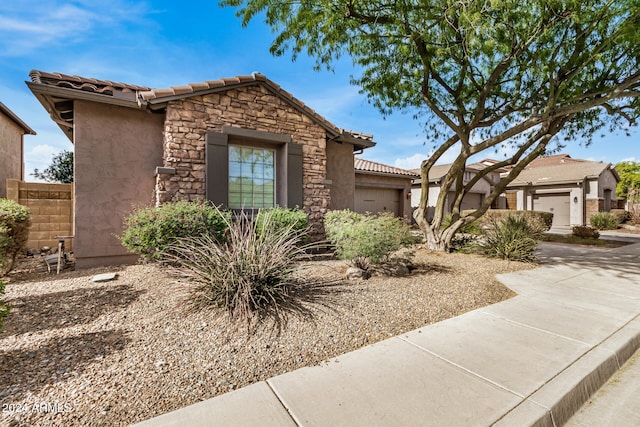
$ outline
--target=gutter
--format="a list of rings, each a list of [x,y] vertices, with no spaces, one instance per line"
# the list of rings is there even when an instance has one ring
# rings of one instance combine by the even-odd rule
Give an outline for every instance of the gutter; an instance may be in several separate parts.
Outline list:
[[[135,94],[131,92],[131,98],[127,97],[111,95],[105,95],[76,89],[56,87],[44,84],[40,84],[31,82],[25,82],[29,88],[34,94],[38,93],[43,95],[56,97],[65,99],[82,100],[97,102],[105,104],[120,106],[131,108],[140,109],[140,107],[135,98]],[[47,111],[51,112],[47,107]]]

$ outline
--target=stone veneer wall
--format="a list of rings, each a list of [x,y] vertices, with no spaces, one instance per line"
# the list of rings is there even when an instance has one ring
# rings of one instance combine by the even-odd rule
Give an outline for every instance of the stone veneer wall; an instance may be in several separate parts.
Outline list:
[[[39,249],[45,246],[57,248],[59,239],[55,236],[69,236],[73,234],[73,184],[28,183],[17,180],[7,180],[7,198],[15,201],[29,209],[31,214],[31,224],[27,246],[29,248]],[[73,239],[65,239],[65,251],[73,250]]]
[[[595,214],[604,210],[604,201],[597,199],[587,199],[585,208],[586,212],[586,224],[590,226],[590,217]]]
[[[303,206],[309,217],[315,235],[323,234],[322,221],[330,202],[330,192],[326,182],[327,159],[326,148],[326,131],[312,120],[261,85],[252,85],[223,92],[173,101],[168,104],[163,134],[163,149],[164,167],[176,168],[176,175],[158,175],[156,181],[156,203],[161,203],[173,200],[201,200],[205,198],[205,135],[207,131],[222,131],[222,126],[231,126],[239,128],[291,136],[293,142],[303,145]]]

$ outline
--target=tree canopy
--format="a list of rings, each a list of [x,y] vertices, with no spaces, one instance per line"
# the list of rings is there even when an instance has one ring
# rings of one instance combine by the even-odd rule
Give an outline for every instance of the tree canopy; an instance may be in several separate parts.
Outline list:
[[[222,0],[221,5],[236,6],[244,25],[259,15],[277,33],[270,52],[279,56],[290,50],[294,59],[303,52],[316,59],[316,68],[329,67],[341,56],[350,56],[359,74],[352,76],[352,80],[384,114],[396,110],[409,110],[425,124],[428,139],[434,143],[432,154],[422,165],[422,199],[415,217],[433,247],[445,248],[457,229],[481,216],[530,161],[570,141],[588,143],[601,129],[624,130],[635,124],[640,112],[640,0],[393,0],[299,0]],[[463,219],[460,214],[462,199],[477,182],[489,173],[503,167],[511,167],[479,209]],[[433,218],[427,219],[429,170],[448,150],[456,150],[457,157],[442,183]],[[467,160],[474,154],[509,147],[507,158],[480,172],[468,184],[462,181]],[[447,209],[453,213],[451,225],[441,232],[440,227]],[[446,199],[451,190],[454,194],[453,201]]]
[[[617,186],[617,197],[628,198],[630,190],[640,190],[640,162],[628,161],[624,161],[616,164],[615,168],[620,177],[620,181]]]
[[[41,172],[36,168],[30,175],[48,182],[61,183],[72,183],[74,175],[74,163],[73,152],[64,150],[54,156],[50,165]]]

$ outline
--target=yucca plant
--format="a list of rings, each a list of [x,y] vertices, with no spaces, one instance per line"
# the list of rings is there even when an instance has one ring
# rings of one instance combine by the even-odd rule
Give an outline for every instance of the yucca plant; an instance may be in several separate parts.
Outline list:
[[[193,292],[194,302],[199,306],[213,306],[226,309],[232,320],[246,321],[248,326],[265,313],[277,313],[281,305],[285,303],[295,282],[294,275],[295,261],[299,256],[304,255],[309,246],[299,245],[306,237],[306,230],[301,230],[293,223],[281,228],[273,213],[268,211],[263,214],[258,230],[258,223],[251,221],[243,211],[234,221],[226,218],[228,230],[225,241],[221,242],[208,235],[181,238],[169,247],[165,254],[166,259],[177,265],[177,272],[195,284]]]

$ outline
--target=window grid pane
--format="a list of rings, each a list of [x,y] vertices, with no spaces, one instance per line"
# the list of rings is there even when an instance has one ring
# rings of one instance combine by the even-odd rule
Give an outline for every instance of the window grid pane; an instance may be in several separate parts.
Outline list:
[[[236,209],[246,208],[251,209],[267,208],[275,206],[275,153],[271,150],[246,147],[229,146],[229,208]]]

